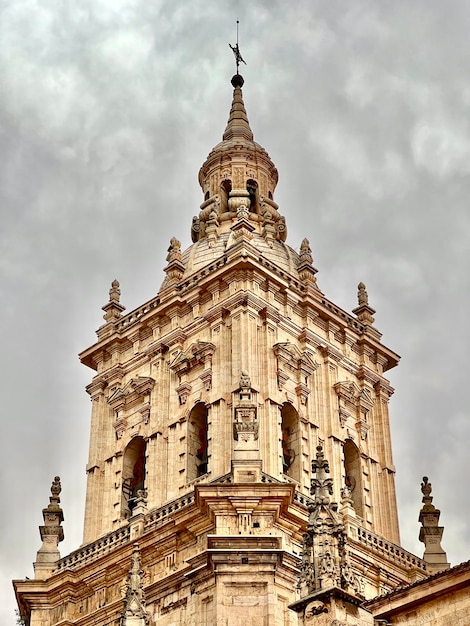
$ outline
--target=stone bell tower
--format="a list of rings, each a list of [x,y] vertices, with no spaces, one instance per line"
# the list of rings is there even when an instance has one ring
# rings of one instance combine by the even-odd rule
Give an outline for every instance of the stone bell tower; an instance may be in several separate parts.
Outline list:
[[[364,284],[358,286],[358,305],[350,314],[329,300],[318,287],[310,242],[304,238],[297,250],[286,244],[286,221],[274,199],[279,174],[266,150],[254,141],[242,95],[243,78],[237,73],[232,80],[233,98],[223,140],[212,149],[198,173],[204,199],[191,225],[192,246],[183,251],[177,238],[170,239],[164,281],[154,298],[126,314],[118,281],[113,281],[96,342],[80,354],[81,362],[94,371],[88,390],[92,408],[83,545],[70,555],[47,557],[47,568],[38,568],[35,581],[15,581],[20,611],[32,626],[134,624],[242,625],[249,615],[253,624],[274,626],[299,624],[299,614],[288,607],[300,597],[297,587],[311,510],[319,496],[311,493],[312,461],[317,472],[325,470],[317,450],[327,457],[333,482],[328,486],[328,496],[338,503],[331,518],[339,531],[331,537],[344,560],[346,542],[348,579],[357,597],[371,597],[424,575],[425,563],[400,547],[389,422],[388,402],[393,391],[384,374],[398,363],[398,356],[381,342]],[[333,511],[324,496],[322,516]]]

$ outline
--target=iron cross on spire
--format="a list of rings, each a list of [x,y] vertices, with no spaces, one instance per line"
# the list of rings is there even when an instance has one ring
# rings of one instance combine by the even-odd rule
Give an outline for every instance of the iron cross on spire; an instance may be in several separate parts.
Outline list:
[[[229,46],[232,50],[235,56],[237,74],[239,74],[239,66],[241,62],[245,64],[246,64],[245,60],[242,57],[239,50],[238,36],[239,24],[239,20],[237,20],[237,37],[236,46],[232,46],[229,42]]]

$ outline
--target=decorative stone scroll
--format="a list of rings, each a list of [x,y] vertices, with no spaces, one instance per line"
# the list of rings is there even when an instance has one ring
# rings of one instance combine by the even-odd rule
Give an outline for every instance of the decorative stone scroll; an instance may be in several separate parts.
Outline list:
[[[176,389],[178,394],[180,406],[186,404],[188,398],[190,393],[191,393],[192,387],[190,384],[185,382],[186,383],[181,383]]]

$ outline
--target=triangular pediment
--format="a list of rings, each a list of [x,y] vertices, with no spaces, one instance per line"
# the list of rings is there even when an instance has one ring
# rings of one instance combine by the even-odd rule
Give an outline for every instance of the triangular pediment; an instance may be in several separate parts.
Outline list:
[[[187,371],[200,364],[204,365],[209,360],[210,360],[215,351],[216,347],[213,343],[201,341],[193,342],[186,350],[179,352],[170,364],[170,368],[179,375]]]
[[[116,389],[107,400],[110,405],[115,409],[135,402],[137,399],[149,394],[155,384],[155,380],[150,377],[139,377],[132,378],[124,387]]]
[[[294,371],[298,372],[300,371],[307,376],[311,374],[319,367],[319,363],[315,361],[313,354],[309,351],[302,351],[295,345],[290,342],[281,342],[273,345],[273,350],[280,363]]]
[[[353,402],[357,399],[361,392],[360,387],[353,381],[342,381],[335,384],[334,388],[338,396],[344,400],[348,401]]]

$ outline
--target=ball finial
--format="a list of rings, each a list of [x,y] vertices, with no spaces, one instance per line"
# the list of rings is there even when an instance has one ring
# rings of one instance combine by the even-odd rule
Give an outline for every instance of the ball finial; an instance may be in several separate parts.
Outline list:
[[[239,74],[238,73],[234,75],[231,80],[231,83],[234,88],[239,87],[241,88],[243,86],[244,82],[244,81],[243,77]]]

